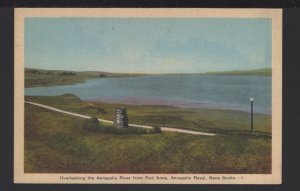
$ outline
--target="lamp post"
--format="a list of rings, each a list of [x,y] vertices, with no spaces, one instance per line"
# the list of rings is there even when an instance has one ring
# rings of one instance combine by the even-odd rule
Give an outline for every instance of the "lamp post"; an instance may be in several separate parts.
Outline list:
[[[250,129],[250,133],[254,132],[253,131],[253,104],[254,98],[250,98],[251,108],[251,116]]]

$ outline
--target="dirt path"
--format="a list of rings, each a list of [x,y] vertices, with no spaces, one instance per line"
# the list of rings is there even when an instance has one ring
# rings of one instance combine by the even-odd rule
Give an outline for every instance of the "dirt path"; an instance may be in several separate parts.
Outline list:
[[[70,115],[87,119],[91,118],[90,116],[79,114],[67,111],[66,111],[49,106],[33,102],[27,101],[24,102],[26,103],[40,107],[50,110],[66,114]],[[161,127],[161,130],[164,131],[168,131],[182,133],[197,135],[213,136],[217,135],[212,133],[207,133],[203,132],[195,131],[181,129],[168,127]],[[151,129],[153,127],[151,126],[142,125],[134,124],[129,124],[129,126],[134,127],[143,128],[147,128]],[[98,118],[99,121],[101,122],[108,123],[112,124],[114,122],[112,121]]]

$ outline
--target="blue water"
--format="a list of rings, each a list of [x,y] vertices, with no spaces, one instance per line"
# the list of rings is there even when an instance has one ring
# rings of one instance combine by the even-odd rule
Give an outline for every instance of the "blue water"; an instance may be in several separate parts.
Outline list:
[[[25,89],[25,95],[35,95],[46,96],[59,95],[67,93],[72,93],[84,100],[93,100],[109,102],[136,104],[175,105],[174,106],[194,108],[215,108],[245,111],[249,112],[250,106],[249,98],[254,97],[254,113],[271,114],[271,77],[247,76],[211,75],[162,75],[160,76],[125,77],[123,78],[107,78],[88,80],[84,83],[65,86],[41,87]]]

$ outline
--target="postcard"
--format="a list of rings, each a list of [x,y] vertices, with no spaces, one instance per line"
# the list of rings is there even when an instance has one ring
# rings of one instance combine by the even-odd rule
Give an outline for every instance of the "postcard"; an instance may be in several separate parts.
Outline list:
[[[103,8],[18,8],[15,10],[14,121],[14,183],[85,184],[281,184],[282,164],[282,9],[209,9],[189,8],[183,9]]]

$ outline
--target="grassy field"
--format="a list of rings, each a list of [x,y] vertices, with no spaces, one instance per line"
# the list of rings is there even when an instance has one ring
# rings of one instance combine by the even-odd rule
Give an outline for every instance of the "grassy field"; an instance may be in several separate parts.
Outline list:
[[[242,135],[220,135],[212,137],[208,136],[191,135],[179,133],[166,133],[131,135],[118,135],[106,133],[88,131],[82,128],[83,119],[66,115],[41,108],[31,105],[25,103],[25,173],[271,173],[271,138],[264,136]],[[93,111],[89,109],[89,103],[82,102],[77,98],[71,95],[56,97],[26,97],[26,100],[30,100],[74,111],[81,111],[83,113],[92,113]],[[143,122],[140,112],[146,108],[150,108],[147,111],[150,116],[156,112],[155,116],[150,119],[157,121],[154,123],[163,122],[158,116],[163,114],[163,107],[166,111],[175,110],[171,107],[154,106],[152,107],[133,106],[128,108],[129,118],[136,122]],[[107,113],[99,116],[110,118],[111,110],[114,106],[107,104],[100,104],[96,106],[102,108]],[[177,111],[177,114],[186,122],[175,122],[188,127],[188,125],[183,125],[189,120],[186,113]],[[234,120],[238,120],[238,116],[234,116],[231,126],[228,119],[226,126],[222,126],[218,127],[227,129],[232,126],[237,129]],[[211,123],[201,120],[200,121],[203,127]],[[264,130],[262,126],[262,131],[270,131],[269,127]],[[238,113],[230,114],[232,117]],[[194,123],[193,128],[198,128]],[[166,121],[170,122],[167,117]],[[135,114],[135,118],[131,117]],[[207,115],[206,118],[211,119]]]
[[[176,133],[147,134],[139,135],[118,135],[103,133],[98,133],[87,131],[82,128],[82,119],[61,114],[26,104],[25,119],[25,172],[53,173],[64,172],[81,173],[86,172],[93,173],[110,173],[115,172],[122,173],[270,173],[271,163],[271,138],[241,135],[221,135],[213,137],[203,136],[199,136]]]
[[[113,116],[114,108],[119,107],[126,107],[128,114],[130,123],[145,125],[165,126],[185,129],[226,134],[247,133],[249,132],[249,125],[250,117],[249,113],[245,112],[229,110],[207,109],[195,109],[183,108],[168,106],[149,106],[133,105],[113,104],[94,102],[84,102],[74,95],[70,94],[59,96],[26,96],[26,100],[44,104],[65,110],[105,119],[112,120]],[[257,133],[270,135],[271,131],[271,115],[254,114],[254,131]]]

